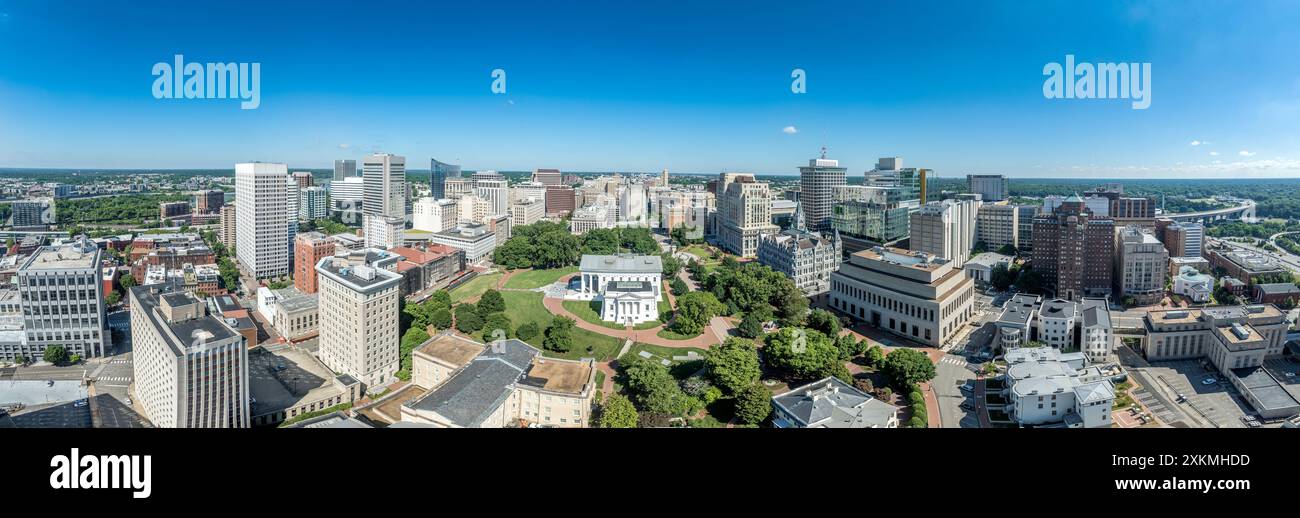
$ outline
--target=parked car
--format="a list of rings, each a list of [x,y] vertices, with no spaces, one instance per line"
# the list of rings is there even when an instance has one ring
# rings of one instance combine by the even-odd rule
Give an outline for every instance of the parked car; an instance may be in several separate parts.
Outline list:
[[[972,383],[967,382],[958,387],[963,392],[973,392],[975,387]]]

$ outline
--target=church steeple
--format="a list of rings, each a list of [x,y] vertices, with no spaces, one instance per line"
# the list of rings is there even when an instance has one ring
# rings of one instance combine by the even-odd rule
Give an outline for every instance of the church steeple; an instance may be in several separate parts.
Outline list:
[[[801,201],[800,202],[796,202],[795,213],[794,229],[802,232],[806,232],[805,218],[802,210]]]

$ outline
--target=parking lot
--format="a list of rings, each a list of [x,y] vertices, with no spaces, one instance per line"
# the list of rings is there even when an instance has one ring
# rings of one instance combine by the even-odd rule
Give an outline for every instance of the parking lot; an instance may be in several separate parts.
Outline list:
[[[20,428],[92,428],[92,422],[91,413],[88,404],[79,404],[75,402],[62,402],[48,405],[34,405],[4,416],[0,418],[0,427],[10,426]]]
[[[1185,413],[1204,422],[1203,426],[1227,428],[1241,428],[1246,427],[1241,418],[1247,415],[1253,415],[1253,410],[1232,385],[1225,380],[1220,380],[1218,375],[1202,366],[1202,360],[1182,360],[1178,361],[1156,362],[1147,370],[1147,374],[1154,379],[1159,386],[1152,389],[1165,391],[1167,395],[1175,397],[1180,394],[1186,396],[1186,403],[1177,403]],[[1207,384],[1206,380],[1215,380]]]

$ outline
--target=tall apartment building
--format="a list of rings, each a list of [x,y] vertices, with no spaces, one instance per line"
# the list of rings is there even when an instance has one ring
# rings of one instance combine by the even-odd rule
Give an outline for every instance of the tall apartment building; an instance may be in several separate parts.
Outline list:
[[[1109,207],[1108,216],[1116,221],[1117,225],[1136,224],[1147,227],[1153,226],[1154,222],[1156,205],[1155,200],[1144,197],[1134,197],[1124,196],[1122,184],[1108,184],[1108,185],[1083,192],[1085,197],[1096,196],[1107,200]]]
[[[435,199],[447,198],[446,192],[445,183],[448,178],[460,178],[462,173],[459,165],[447,164],[431,158],[431,196]]]
[[[10,203],[11,215],[11,224],[14,229],[19,229],[45,227],[52,224],[56,221],[54,200],[50,198],[16,200]]]
[[[947,259],[919,252],[887,247],[876,247],[852,254],[849,260],[841,264],[839,270],[831,274],[830,306],[857,321],[866,322],[875,327],[928,345],[939,346],[949,342],[970,319],[974,313],[975,282]]]
[[[315,266],[321,259],[334,255],[336,249],[335,242],[323,233],[317,232],[309,232],[297,235],[294,248],[295,258],[295,265],[294,286],[300,291],[307,294],[316,293],[318,289],[317,276]]]
[[[516,227],[535,223],[545,217],[545,204],[544,199],[532,198],[526,198],[522,200],[518,200],[511,205],[510,212],[512,227]]]
[[[564,185],[561,172],[557,169],[535,169],[531,179],[534,182],[538,182],[548,186],[559,186]]]
[[[989,204],[985,203],[979,207],[975,224],[976,232],[975,241],[984,243],[989,250],[997,250],[1008,245],[1019,248],[1020,224],[1019,206],[1013,205]]]
[[[399,367],[398,309],[402,276],[395,272],[362,264],[354,264],[340,257],[328,257],[320,260],[316,267],[319,285],[318,313],[320,360],[333,371],[351,376],[365,385],[368,391],[373,391],[396,380],[394,376]]]
[[[312,173],[307,171],[296,171],[291,175],[295,184],[300,190],[314,185],[314,179]]]
[[[744,257],[756,257],[761,235],[778,233],[780,228],[771,223],[771,195],[768,182],[757,182],[752,174],[734,173],[724,173],[719,176],[716,195],[718,208],[718,235],[721,246],[729,252]]]
[[[310,186],[299,190],[298,195],[298,220],[314,221],[328,217],[328,206],[327,199],[328,195],[325,188],[317,186]]]
[[[165,292],[155,285],[134,287],[129,290],[131,306],[131,323],[135,396],[150,422],[160,428],[245,428],[250,426],[249,366],[246,339],[223,317],[208,314],[206,303],[186,292]]]
[[[715,193],[708,191],[674,191],[661,191],[651,198],[652,215],[658,214],[658,224],[663,228],[668,229],[685,228],[695,231],[699,236],[703,236],[705,228],[708,224],[709,214],[716,212],[716,200]]]
[[[195,198],[195,211],[198,213],[208,214],[217,213],[225,204],[225,195],[224,191],[216,190],[201,190],[196,193]]]
[[[167,220],[176,217],[185,216],[191,214],[191,207],[188,201],[176,201],[174,202],[161,202],[159,205],[159,220]]]
[[[71,243],[37,248],[19,267],[15,275],[21,304],[24,337],[18,350],[6,355],[10,359],[20,354],[29,358],[40,359],[47,347],[62,346],[70,355],[75,354],[86,358],[103,356],[111,342],[106,323],[104,300],[106,294],[101,279],[101,251],[83,235]]]
[[[918,200],[919,204],[927,203],[929,197],[927,182],[930,170],[922,168],[902,168],[903,162],[901,157],[885,157],[879,159],[876,168],[864,174],[864,185],[878,187],[897,187],[904,190],[903,199],[912,200]]]
[[[618,200],[620,221],[634,223],[645,226],[649,226],[647,211],[648,204],[646,188],[645,184],[630,184],[620,191]]]
[[[286,200],[285,209],[288,220],[286,224],[286,234],[287,238],[286,245],[289,255],[290,262],[289,267],[292,272],[293,248],[298,228],[300,200],[300,189],[295,179],[290,175],[286,180],[285,196]]]
[[[219,236],[220,240],[227,250],[228,254],[234,255],[236,250],[236,205],[225,205],[220,210],[220,221]]]
[[[334,161],[334,170],[333,181],[343,181],[349,178],[356,177],[356,160],[351,160],[340,159]]]
[[[953,268],[960,269],[970,257],[970,253],[974,245],[976,216],[981,203],[977,201],[944,200],[927,203],[910,216],[910,250],[928,253],[951,260]]]
[[[1115,263],[1118,292],[1116,296],[1120,298],[1133,297],[1136,304],[1143,305],[1157,304],[1163,299],[1168,271],[1169,254],[1162,243],[1150,232],[1138,226],[1126,226],[1120,232]]]
[[[809,160],[809,164],[799,168],[800,174],[801,196],[800,201],[808,230],[815,231],[823,231],[832,229],[833,191],[838,187],[846,185],[846,168],[840,167],[838,161],[826,158],[825,148],[823,147],[821,157]]]
[[[413,229],[431,232],[442,232],[454,228],[459,219],[459,207],[457,202],[449,199],[436,199],[432,197],[427,197],[417,200],[413,208]]]
[[[1084,297],[1102,297],[1111,294],[1116,241],[1114,221],[1106,218],[1097,218],[1088,210],[1083,199],[1076,195],[1065,199],[1052,213],[1040,214],[1033,222],[1033,269],[1041,274],[1045,283],[1054,289],[1057,297],[1076,301]]]
[[[1007,178],[1002,175],[967,175],[967,184],[969,192],[981,195],[981,199],[986,202],[1002,201],[1009,198],[1009,186]]]
[[[830,291],[830,275],[837,270],[842,260],[842,247],[838,232],[834,232],[831,238],[825,238],[821,233],[807,232],[800,208],[796,208],[795,223],[791,229],[775,234],[761,235],[757,256],[760,263],[786,275],[809,297]]]
[[[287,195],[287,165],[280,163],[255,163],[236,163],[235,181],[236,185],[236,255],[242,267],[257,279],[281,277],[289,274],[290,251],[288,238],[290,223]]]
[[[1104,197],[1093,195],[1083,197],[1079,197],[1082,201],[1086,209],[1091,213],[1093,217],[1102,218],[1106,218],[1110,217],[1111,205],[1110,200]],[[1049,195],[1044,197],[1041,212],[1047,214],[1053,213],[1059,207],[1069,199],[1078,197],[1078,195],[1070,196]]]

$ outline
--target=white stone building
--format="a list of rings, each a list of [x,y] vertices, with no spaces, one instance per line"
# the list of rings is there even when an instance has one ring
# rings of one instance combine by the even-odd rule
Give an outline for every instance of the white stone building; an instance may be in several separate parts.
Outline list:
[[[325,257],[316,266],[319,282],[318,302],[319,354],[320,360],[333,371],[351,376],[373,391],[395,381],[394,375],[399,368],[398,309],[402,276],[395,272],[366,265],[354,264],[341,257]]]

